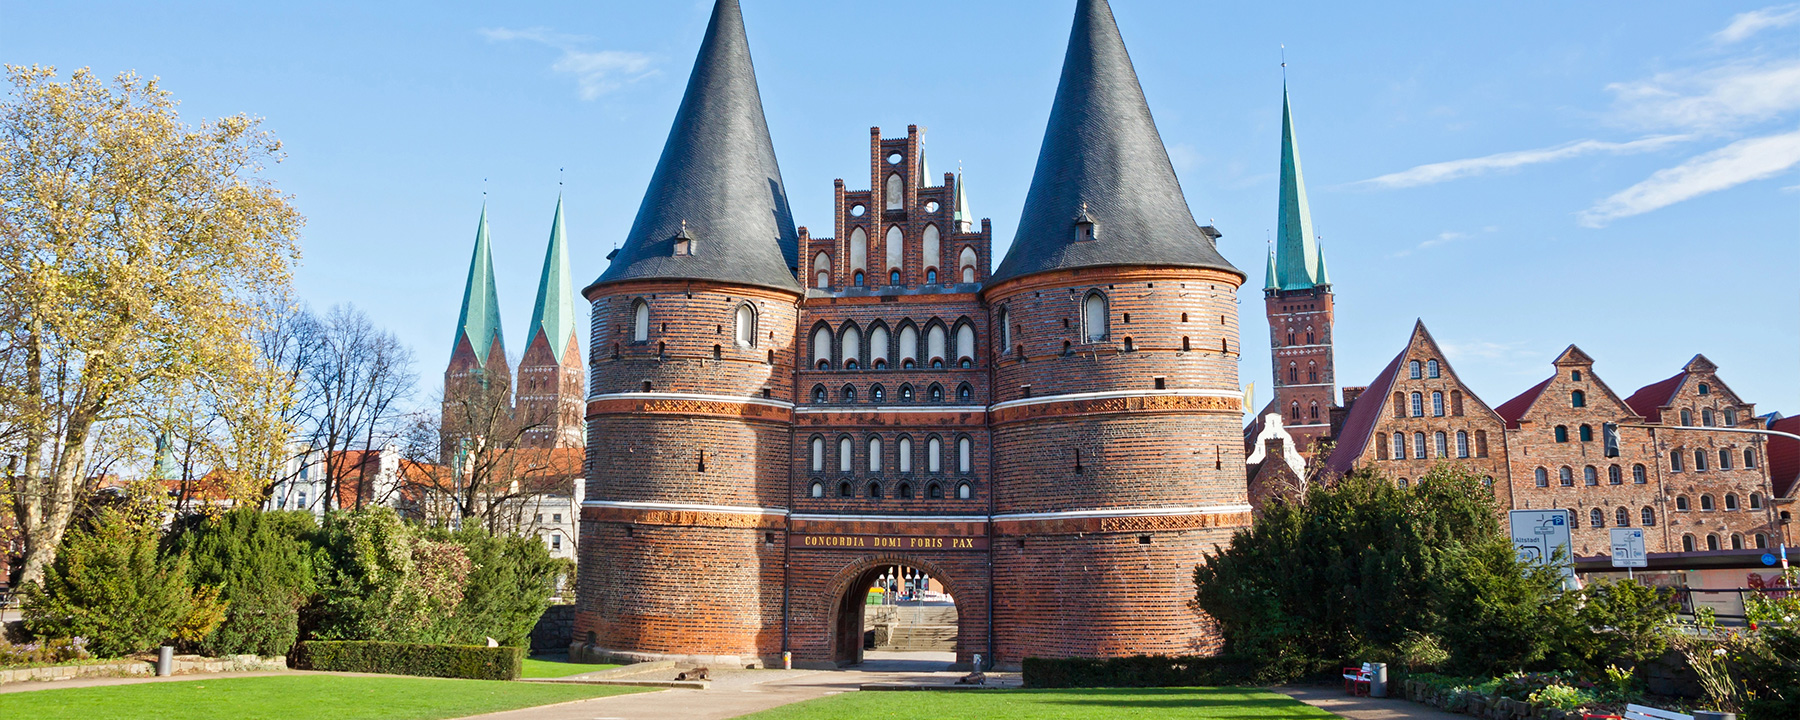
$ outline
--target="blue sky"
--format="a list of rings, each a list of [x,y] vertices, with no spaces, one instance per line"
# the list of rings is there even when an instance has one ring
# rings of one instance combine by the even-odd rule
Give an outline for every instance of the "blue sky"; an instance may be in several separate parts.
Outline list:
[[[1362,386],[1404,345],[1414,318],[1423,318],[1467,382],[1495,406],[1549,374],[1549,361],[1572,342],[1597,358],[1596,372],[1622,395],[1674,373],[1695,353],[1706,353],[1733,388],[1763,411],[1800,412],[1800,297],[1800,5],[1678,2],[1325,4],[1117,0],[1114,8],[1195,216],[1223,229],[1222,252],[1252,275],[1241,304],[1246,331],[1242,379],[1269,397],[1260,285],[1267,234],[1275,227],[1282,48],[1285,44],[1302,161],[1338,300],[1338,383]],[[269,172],[308,218],[298,292],[315,307],[354,302],[414,348],[428,399],[448,355],[477,216],[486,190],[509,349],[521,351],[560,177],[578,283],[597,277],[632,220],[684,86],[710,2],[97,4],[0,0],[0,62],[159,75],[192,120],[242,112],[260,116],[285,143],[287,159]],[[887,3],[745,0],[745,15],[774,141],[799,224],[828,228],[832,179],[865,184],[867,127],[902,136],[908,123],[923,126],[935,172],[964,165],[975,211],[993,218],[998,251],[1011,241],[1052,98],[1074,3],[1067,0]]]

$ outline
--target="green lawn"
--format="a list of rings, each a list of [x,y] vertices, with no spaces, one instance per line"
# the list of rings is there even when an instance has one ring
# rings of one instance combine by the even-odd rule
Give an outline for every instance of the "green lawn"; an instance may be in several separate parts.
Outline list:
[[[403,677],[354,677],[308,674],[153,683],[70,689],[51,689],[0,694],[0,718],[31,718],[35,720],[162,719],[209,720],[291,719],[296,720],[437,720],[633,692],[636,688]]]
[[[621,666],[616,664],[593,664],[569,663],[564,655],[556,655],[537,658],[524,658],[521,678],[556,678],[611,669]]]
[[[847,693],[791,705],[745,717],[757,720],[822,720],[846,718],[861,720],[915,720],[919,718],[1003,720],[1126,719],[1160,720],[1278,718],[1332,718],[1336,716],[1275,693],[1260,690],[1237,688],[1119,688],[1107,689],[959,691],[930,691],[908,692],[867,691]]]

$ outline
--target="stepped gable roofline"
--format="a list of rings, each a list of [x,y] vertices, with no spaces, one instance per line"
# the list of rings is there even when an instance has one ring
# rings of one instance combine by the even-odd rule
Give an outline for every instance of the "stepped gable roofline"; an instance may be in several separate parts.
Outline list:
[[[1768,466],[1774,495],[1779,498],[1794,498],[1796,489],[1800,486],[1800,441],[1780,436],[1770,436],[1767,448]],[[1790,434],[1800,434],[1800,415],[1778,419],[1769,424],[1769,429]]]
[[[1105,0],[1079,0],[1059,83],[1017,233],[1008,253],[992,275],[990,285],[1021,276],[1064,269],[1112,266],[1166,266],[1212,268],[1244,276],[1218,253],[1213,240],[1195,223],[1152,117],[1109,5]],[[1075,219],[1085,205],[1094,222],[1093,239],[1077,241]]]
[[[1411,346],[1410,341],[1377,376],[1351,407],[1338,436],[1338,441],[1327,461],[1327,467],[1336,474],[1347,474],[1354,466],[1356,461],[1367,447],[1404,360]]]
[[[477,365],[486,364],[494,343],[504,344],[500,313],[498,307],[497,290],[484,204],[482,208],[455,337],[452,346],[452,351],[465,340],[469,343]]]
[[[558,196],[549,240],[526,344],[528,349],[538,333],[543,334],[554,357],[560,362],[564,356],[577,331],[577,325],[574,295],[565,237],[562,197]]]
[[[763,110],[739,5],[735,0],[718,0],[703,38],[685,94],[631,230],[608,268],[583,294],[603,284],[631,280],[707,280],[803,293],[794,271],[798,266],[798,239]],[[685,229],[691,239],[687,254],[677,254],[677,236]]]

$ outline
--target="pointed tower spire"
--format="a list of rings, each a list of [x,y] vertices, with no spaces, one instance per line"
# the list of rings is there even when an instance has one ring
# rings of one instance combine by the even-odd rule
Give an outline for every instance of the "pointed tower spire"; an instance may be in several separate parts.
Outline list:
[[[957,232],[970,232],[974,223],[974,216],[970,208],[966,193],[966,187],[962,173],[959,168],[956,178],[956,202],[953,219]]]
[[[543,334],[554,357],[559,359],[563,357],[577,330],[576,311],[574,301],[575,290],[571,277],[565,238],[562,199],[559,195],[527,339],[527,347],[538,333]]]
[[[1079,0],[1057,92],[1018,230],[1009,252],[992,277],[993,282],[1050,270],[1097,266],[1154,265],[1214,268],[1242,274],[1218,253],[1213,243],[1194,222],[1107,1]],[[1095,223],[1078,239],[1074,219],[1084,204]]]
[[[1317,285],[1322,286],[1329,286],[1331,282],[1328,275],[1325,259],[1321,250],[1318,255],[1317,270]]]
[[[683,99],[632,228],[608,269],[594,284],[641,279],[709,280],[798,291],[802,288],[793,273],[798,264],[798,240],[764,114],[738,1],[720,0],[716,3]],[[692,241],[677,246],[676,238],[684,223]]]
[[[1272,290],[1279,290],[1279,284],[1277,278],[1277,273],[1276,256],[1272,247],[1269,251],[1265,278],[1265,291]]]
[[[1283,91],[1283,117],[1277,242],[1279,250],[1277,261],[1279,288],[1283,290],[1306,289],[1322,283],[1323,262],[1319,254],[1298,154],[1288,92],[1284,82]]]
[[[482,209],[459,319],[453,349],[465,340],[469,343],[477,365],[485,364],[490,354],[492,346],[497,343],[504,347],[489,237],[484,204]]]

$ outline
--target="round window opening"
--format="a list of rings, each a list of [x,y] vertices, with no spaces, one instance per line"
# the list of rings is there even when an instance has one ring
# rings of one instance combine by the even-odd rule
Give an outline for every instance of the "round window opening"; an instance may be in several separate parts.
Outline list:
[[[887,156],[887,161],[891,164],[899,164],[903,158],[901,154],[896,152]]]
[[[865,206],[859,204],[853,206],[850,210],[850,214],[855,217],[860,217],[864,215],[866,211]]]
[[[936,201],[928,201],[925,206],[927,212],[936,213],[940,208],[940,204]]]

